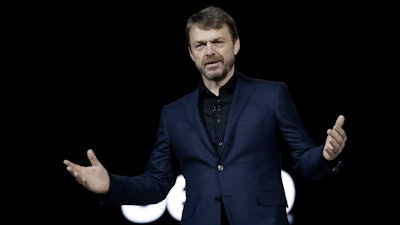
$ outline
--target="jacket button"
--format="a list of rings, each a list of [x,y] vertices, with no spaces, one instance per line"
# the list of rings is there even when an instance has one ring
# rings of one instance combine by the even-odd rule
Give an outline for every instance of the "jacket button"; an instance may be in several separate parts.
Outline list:
[[[221,202],[222,198],[221,200],[221,197],[215,197],[215,201],[217,202]]]
[[[219,171],[225,170],[224,169],[223,165],[218,165],[217,168]]]

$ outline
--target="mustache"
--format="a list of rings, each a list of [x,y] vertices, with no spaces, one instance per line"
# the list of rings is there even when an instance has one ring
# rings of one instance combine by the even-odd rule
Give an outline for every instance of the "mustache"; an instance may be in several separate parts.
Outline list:
[[[203,63],[204,65],[213,63],[221,61],[222,61],[224,60],[220,57],[215,55],[211,56],[206,56],[203,61]]]

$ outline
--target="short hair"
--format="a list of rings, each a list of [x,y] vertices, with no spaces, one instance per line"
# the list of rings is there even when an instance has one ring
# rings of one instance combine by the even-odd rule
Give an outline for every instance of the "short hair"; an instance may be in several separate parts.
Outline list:
[[[185,32],[186,40],[189,47],[190,45],[190,39],[189,32],[193,26],[197,26],[200,28],[205,30],[210,29],[219,29],[223,27],[223,25],[227,25],[230,31],[233,42],[235,42],[239,37],[236,25],[236,23],[232,17],[225,11],[218,7],[213,6],[209,6],[203,9],[189,17],[186,26]]]

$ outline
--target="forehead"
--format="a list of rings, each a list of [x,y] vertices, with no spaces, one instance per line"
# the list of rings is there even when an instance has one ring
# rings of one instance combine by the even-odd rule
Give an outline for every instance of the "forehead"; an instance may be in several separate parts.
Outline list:
[[[193,26],[190,31],[189,36],[190,34],[190,39],[192,43],[195,42],[200,42],[205,41],[218,39],[222,38],[226,39],[230,39],[230,33],[228,27],[225,25],[218,29],[202,29],[197,26]]]

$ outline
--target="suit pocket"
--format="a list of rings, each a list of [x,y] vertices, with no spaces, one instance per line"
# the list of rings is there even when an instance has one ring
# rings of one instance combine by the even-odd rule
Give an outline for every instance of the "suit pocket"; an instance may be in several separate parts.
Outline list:
[[[279,191],[262,191],[257,193],[257,200],[259,205],[279,205],[286,206],[287,208],[287,203],[286,198],[283,192]]]

